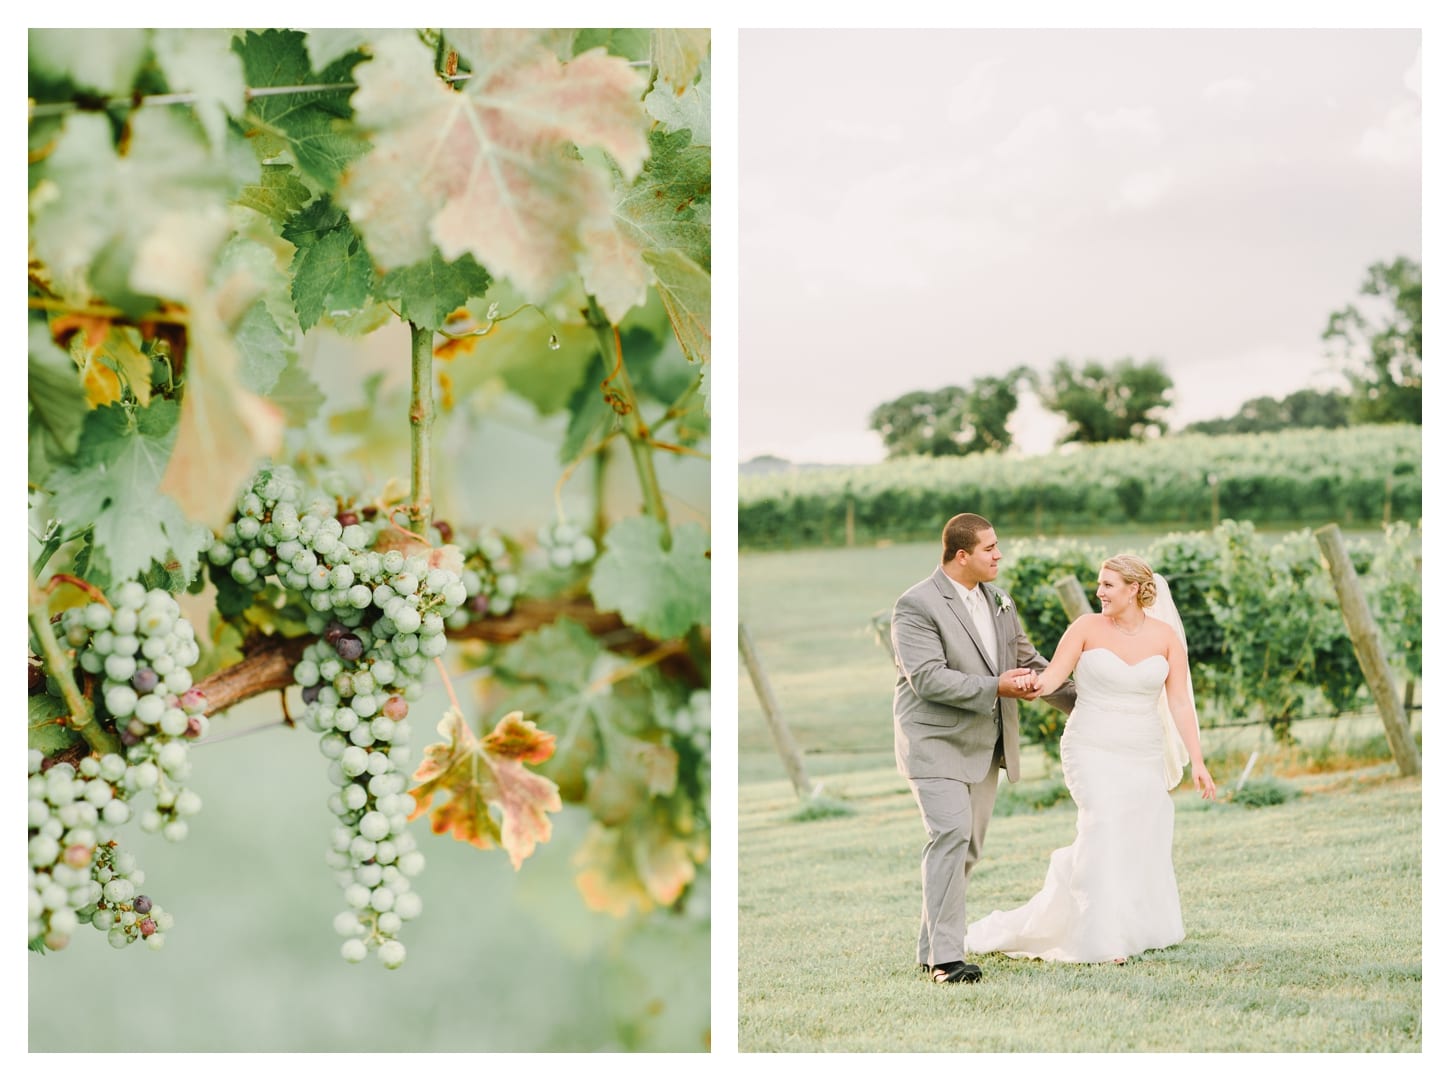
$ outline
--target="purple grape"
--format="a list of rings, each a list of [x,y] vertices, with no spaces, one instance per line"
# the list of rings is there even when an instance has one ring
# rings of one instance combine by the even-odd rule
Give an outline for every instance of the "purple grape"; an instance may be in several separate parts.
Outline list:
[[[153,670],[147,666],[137,669],[131,680],[132,687],[140,694],[146,694],[154,690],[159,683],[161,677]]]
[[[46,688],[46,680],[44,669],[38,661],[31,657],[28,664],[29,695],[36,695],[44,692]]]
[[[324,632],[324,637],[328,644],[336,648],[337,642],[343,635],[348,633],[348,629],[342,624],[336,621],[332,621],[328,626]]]
[[[358,659],[363,653],[363,644],[361,638],[351,633],[345,633],[339,637],[333,645],[340,659],[351,661]]]
[[[141,920],[137,926],[140,931],[143,938],[148,938],[157,931],[157,926],[155,921],[149,918]]]
[[[345,527],[358,524],[360,518],[355,510],[344,510],[337,515],[337,519],[341,525]]]
[[[478,615],[483,615],[487,613],[489,606],[489,598],[486,594],[480,593],[469,598],[468,604],[471,611]]]
[[[150,912],[152,908],[152,900],[146,895],[137,895],[133,901],[133,909],[137,914],[144,915]]]
[[[438,531],[441,541],[445,544],[450,543],[453,537],[453,530],[450,523],[444,520],[435,520],[433,524],[434,528]]]
[[[319,683],[307,686],[302,689],[301,696],[304,703],[309,704],[315,703],[319,698],[322,685]]]

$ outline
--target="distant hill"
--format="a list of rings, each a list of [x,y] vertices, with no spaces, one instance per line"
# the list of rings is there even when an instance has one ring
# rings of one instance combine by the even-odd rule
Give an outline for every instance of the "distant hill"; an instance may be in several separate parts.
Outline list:
[[[768,475],[796,471],[812,471],[816,470],[848,468],[840,465],[824,463],[798,463],[770,455],[761,455],[739,464],[738,471],[740,475]]]

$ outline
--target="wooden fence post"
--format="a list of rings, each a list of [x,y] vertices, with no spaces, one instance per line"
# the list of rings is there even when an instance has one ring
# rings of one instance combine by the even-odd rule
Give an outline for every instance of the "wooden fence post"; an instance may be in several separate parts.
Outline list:
[[[752,681],[777,749],[798,797],[803,800],[808,798],[812,791],[802,756],[785,721],[781,716],[764,669],[759,660],[747,628],[742,622],[739,626],[739,649]]]
[[[1377,628],[1337,524],[1330,524],[1315,531],[1315,537],[1325,557],[1339,599],[1341,611],[1363,673],[1376,701],[1395,759],[1403,776],[1419,775],[1421,771],[1421,755],[1415,743],[1402,706],[1396,695],[1390,668],[1385,657]]]
[[[846,500],[845,533],[845,543],[847,547],[853,547],[855,542],[854,509],[854,499],[847,495]]]
[[[1070,622],[1092,611],[1090,603],[1080,582],[1074,575],[1067,575],[1056,580],[1054,584]]]

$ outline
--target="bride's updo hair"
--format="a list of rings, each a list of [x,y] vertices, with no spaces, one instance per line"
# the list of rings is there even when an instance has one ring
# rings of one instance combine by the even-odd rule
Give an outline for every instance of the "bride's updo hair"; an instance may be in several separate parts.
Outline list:
[[[1102,566],[1119,574],[1126,583],[1138,583],[1137,603],[1140,608],[1152,607],[1156,600],[1156,585],[1151,567],[1141,559],[1129,554],[1118,554],[1105,561]]]

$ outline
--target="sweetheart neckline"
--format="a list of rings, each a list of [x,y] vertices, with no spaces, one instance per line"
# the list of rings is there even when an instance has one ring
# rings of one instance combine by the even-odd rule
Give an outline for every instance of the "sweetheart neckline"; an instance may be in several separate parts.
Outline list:
[[[1096,652],[1106,652],[1113,656],[1126,666],[1134,668],[1155,658],[1161,659],[1167,662],[1167,658],[1160,654],[1151,654],[1137,662],[1128,662],[1114,651],[1107,647],[1091,647],[1083,650],[1083,653]]]

